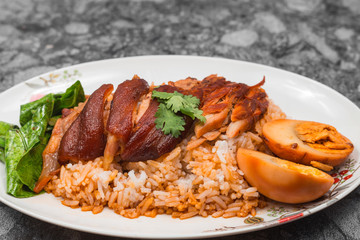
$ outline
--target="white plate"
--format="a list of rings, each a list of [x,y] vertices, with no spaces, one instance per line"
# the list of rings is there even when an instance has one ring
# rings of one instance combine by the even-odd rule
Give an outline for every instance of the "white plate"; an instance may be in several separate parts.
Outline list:
[[[217,74],[225,77],[229,80],[243,82],[250,85],[257,83],[266,75],[266,81],[264,88],[268,94],[282,109],[290,118],[319,121],[333,125],[342,133],[354,142],[355,149],[351,156],[341,168],[334,171],[334,178],[340,179],[333,187],[331,193],[315,202],[301,205],[291,205],[272,203],[265,209],[259,211],[258,215],[260,223],[250,224],[245,223],[245,218],[232,218],[228,219],[195,217],[187,220],[172,219],[169,215],[162,215],[152,218],[142,217],[135,219],[124,218],[107,209],[97,215],[63,206],[53,195],[46,194],[26,199],[17,199],[6,194],[6,182],[4,164],[0,163],[0,200],[9,206],[23,213],[50,223],[73,229],[100,234],[115,236],[138,238],[200,238],[238,234],[273,227],[308,215],[323,209],[343,198],[360,184],[359,158],[360,138],[360,111],[353,103],[335,91],[319,83],[299,75],[270,67],[246,62],[214,58],[182,56],[147,56],[107,60],[87,63],[64,68],[33,78],[14,87],[0,94],[0,112],[1,120],[14,123],[18,123],[19,106],[29,101],[32,95],[63,91],[77,79],[81,80],[86,92],[91,93],[103,83],[113,83],[116,87],[122,80],[131,79],[135,73],[150,82],[160,83],[182,79],[189,76],[201,79],[211,74]]]

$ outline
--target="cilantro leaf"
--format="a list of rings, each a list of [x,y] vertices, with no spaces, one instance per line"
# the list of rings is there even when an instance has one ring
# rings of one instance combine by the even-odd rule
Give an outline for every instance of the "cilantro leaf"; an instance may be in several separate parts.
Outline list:
[[[197,97],[190,95],[183,95],[184,98],[186,102],[187,102],[197,108],[200,103],[200,99],[197,98]]]
[[[166,106],[169,110],[170,109],[176,113],[183,109],[186,103],[183,97],[181,96],[177,96],[175,95],[166,101]]]
[[[181,113],[182,113],[190,117],[194,120],[195,118],[199,119],[202,123],[205,123],[206,119],[203,115],[202,116],[203,111],[198,109],[193,109],[183,108],[182,110],[181,108]]]
[[[181,113],[190,117],[194,120],[197,118],[204,123],[207,119],[202,115],[203,111],[198,108],[200,101],[197,97],[190,95],[184,95],[176,91],[172,93],[161,92],[154,90],[152,94],[152,98],[156,98],[160,103],[159,107],[155,115],[156,119],[155,122],[157,128],[162,130],[165,134],[171,133],[174,137],[178,137],[184,129],[185,122],[183,118],[175,113],[181,112]]]
[[[156,98],[162,100],[167,100],[171,98],[174,94],[173,93],[161,92],[154,90],[152,93],[152,98]]]
[[[185,122],[182,116],[177,115],[172,111],[167,108],[164,103],[160,103],[157,112],[155,113],[156,121],[155,119],[156,128],[158,129],[162,129],[162,130],[165,134],[169,134],[171,133],[176,138],[182,133],[180,132],[185,130],[184,129]]]

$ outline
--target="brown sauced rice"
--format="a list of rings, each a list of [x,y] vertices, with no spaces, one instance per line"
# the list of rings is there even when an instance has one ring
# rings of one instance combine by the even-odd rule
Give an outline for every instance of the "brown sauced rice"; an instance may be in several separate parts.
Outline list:
[[[85,163],[69,164],[61,167],[60,174],[53,177],[45,188],[48,193],[52,193],[57,197],[61,197],[64,205],[74,208],[80,208],[84,211],[91,211],[95,214],[99,213],[107,206],[124,217],[131,218],[142,216],[154,217],[158,214],[168,214],[175,218],[186,219],[195,216],[207,217],[207,216],[228,218],[237,216],[244,217],[250,214],[256,216],[256,207],[261,208],[267,204],[262,198],[255,187],[250,187],[243,177],[243,173],[238,167],[235,156],[237,148],[246,148],[269,153],[260,136],[263,124],[272,120],[286,117],[279,107],[275,105],[270,101],[268,109],[263,118],[259,120],[251,130],[243,133],[235,138],[229,139],[225,133],[227,128],[223,128],[200,139],[190,136],[169,153],[156,160],[150,160],[143,162],[119,163],[113,163],[109,171],[105,171],[102,167],[102,157]]]

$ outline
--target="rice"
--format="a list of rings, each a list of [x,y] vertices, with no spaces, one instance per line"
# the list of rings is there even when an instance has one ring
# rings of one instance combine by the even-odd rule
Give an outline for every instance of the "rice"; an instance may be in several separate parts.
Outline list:
[[[185,219],[197,216],[208,217],[245,217],[249,215],[256,216],[256,208],[265,206],[265,202],[255,188],[250,186],[243,177],[243,173],[238,167],[236,160],[236,149],[241,148],[269,152],[261,137],[262,126],[267,122],[272,120],[286,117],[280,109],[270,101],[268,109],[263,118],[256,122],[252,130],[245,132],[234,138],[228,138],[225,133],[226,129],[208,134],[204,137],[198,139],[194,136],[184,139],[182,143],[172,151],[156,160],[150,160],[143,162],[119,163],[112,163],[110,170],[106,171],[102,168],[103,157],[85,163],[71,164],[61,167],[60,173],[54,176],[45,189],[49,193],[61,198],[64,205],[74,208],[79,208],[83,211],[91,211],[95,214],[99,213],[107,206],[116,213],[128,218],[135,218],[141,216],[154,217],[158,214],[168,214],[174,218]]]

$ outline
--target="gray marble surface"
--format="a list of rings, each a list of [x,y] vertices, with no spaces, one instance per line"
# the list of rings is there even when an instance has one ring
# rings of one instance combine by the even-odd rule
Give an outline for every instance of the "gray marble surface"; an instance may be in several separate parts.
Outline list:
[[[141,0],[128,1],[76,0],[0,0],[0,91],[4,91],[14,85],[39,74],[69,65],[96,60],[141,55],[171,54],[213,56],[250,61],[285,69],[309,77],[327,85],[344,95],[360,107],[360,0],[281,0],[277,1],[257,0],[226,1],[214,0],[209,1]],[[332,206],[316,214],[286,225],[243,235],[224,237],[220,239],[303,239],[360,239],[360,188],[356,188],[349,196]],[[22,214],[0,203],[0,239],[114,239],[109,237],[90,234],[67,229],[37,220]]]

